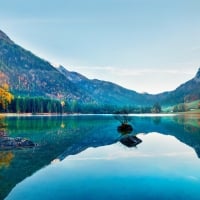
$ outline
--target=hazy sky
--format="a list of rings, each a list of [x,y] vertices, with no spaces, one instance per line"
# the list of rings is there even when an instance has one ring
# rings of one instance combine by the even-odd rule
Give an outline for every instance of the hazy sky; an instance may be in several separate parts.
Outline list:
[[[141,92],[158,93],[162,91],[170,90],[174,89],[182,83],[193,77],[197,71],[200,65],[200,0],[58,0],[54,1],[46,0],[0,0],[0,29],[9,35],[10,38],[20,45],[54,64],[60,64],[64,66],[69,70],[76,71],[90,78],[96,78],[114,82],[128,88]]]

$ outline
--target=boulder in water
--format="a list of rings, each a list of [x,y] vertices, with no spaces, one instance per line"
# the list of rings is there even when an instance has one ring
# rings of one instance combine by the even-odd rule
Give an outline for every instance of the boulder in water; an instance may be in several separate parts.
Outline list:
[[[32,141],[24,138],[17,137],[15,138],[9,137],[5,136],[7,137],[0,137],[0,149],[10,149],[21,148],[34,147],[35,145]]]
[[[124,145],[128,147],[134,147],[138,145],[138,144],[142,142],[142,140],[137,137],[133,135],[129,135],[122,137],[120,140],[120,142]]]

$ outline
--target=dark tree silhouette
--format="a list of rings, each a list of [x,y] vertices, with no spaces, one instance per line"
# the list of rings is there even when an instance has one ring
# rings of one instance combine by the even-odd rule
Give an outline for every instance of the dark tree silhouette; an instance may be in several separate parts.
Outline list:
[[[120,122],[121,124],[122,125],[118,126],[117,130],[121,133],[125,134],[130,133],[134,130],[133,129],[131,125],[128,123],[132,120],[131,119],[128,115],[128,111],[126,110],[121,110],[123,111],[119,111],[114,114],[114,118]]]

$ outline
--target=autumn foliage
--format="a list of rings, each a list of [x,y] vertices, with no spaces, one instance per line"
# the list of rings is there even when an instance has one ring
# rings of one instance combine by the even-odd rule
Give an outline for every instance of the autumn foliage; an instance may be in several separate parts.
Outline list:
[[[0,104],[4,110],[5,108],[6,110],[6,106],[7,107],[10,102],[11,104],[12,99],[14,98],[13,96],[9,91],[9,85],[5,83],[1,85],[0,86]]]

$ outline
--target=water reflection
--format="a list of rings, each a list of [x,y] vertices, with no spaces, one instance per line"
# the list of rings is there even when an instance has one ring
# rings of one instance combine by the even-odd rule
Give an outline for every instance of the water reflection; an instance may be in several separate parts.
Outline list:
[[[114,144],[119,142],[121,138],[121,134],[117,132],[116,127],[118,126],[118,122],[111,116],[82,116],[60,117],[16,117],[6,118],[5,122],[7,125],[6,134],[11,137],[25,137],[40,145],[32,149],[15,150],[7,152],[1,150],[2,156],[2,164],[6,159],[9,164],[0,169],[0,194],[0,199],[4,199],[14,186],[38,170],[50,164],[54,160],[62,160],[71,155],[75,155],[85,151],[87,149],[93,147],[99,147]],[[146,139],[142,137],[141,133],[146,134],[156,132],[165,135],[171,135],[183,143],[193,148],[198,156],[200,156],[200,137],[199,118],[195,116],[195,117],[178,116],[172,117],[136,117],[132,117],[132,122],[134,130],[133,135],[142,140],[143,142],[137,146],[138,148],[146,143]],[[159,141],[155,140],[154,144],[158,149],[163,148],[159,145]],[[7,156],[11,153],[14,156]]]
[[[128,134],[124,136],[119,140],[123,145],[124,145],[128,147],[135,147],[142,142],[142,140],[136,136],[132,134]]]
[[[152,117],[153,122],[158,125],[159,124],[161,123],[161,119],[163,118],[159,117]]]
[[[6,126],[5,121],[3,116],[0,116],[0,137],[6,136],[5,135],[5,130]]]
[[[11,162],[14,157],[14,154],[11,152],[0,152],[0,169],[4,167],[9,167],[9,166]]]
[[[16,186],[6,199],[23,199],[24,196],[28,196],[30,200],[35,199],[111,199],[177,199],[198,199],[200,194],[199,188],[200,180],[200,173],[199,171],[200,163],[191,148],[178,141],[172,136],[168,136],[156,133],[151,133],[147,134],[138,134],[144,142],[139,145],[137,149],[131,148],[126,148],[119,142],[109,145],[96,148],[89,148],[76,155],[67,157],[61,162],[47,167],[39,171]]]

